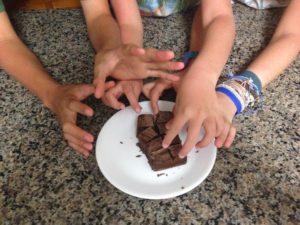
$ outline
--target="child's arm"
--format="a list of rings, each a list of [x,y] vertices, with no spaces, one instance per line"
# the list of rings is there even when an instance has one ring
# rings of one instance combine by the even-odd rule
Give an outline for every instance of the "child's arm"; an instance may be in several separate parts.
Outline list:
[[[175,116],[168,132],[163,142],[163,146],[167,147],[185,124],[188,124],[188,135],[179,156],[185,156],[195,145],[197,141],[197,137],[201,127],[203,126],[206,132],[204,137],[201,141],[198,146],[202,147],[210,143],[214,137],[218,136],[224,128],[225,120],[220,112],[220,108],[215,90],[217,81],[226,62],[233,44],[234,36],[235,32],[231,1],[203,0],[198,10],[194,20],[192,35],[198,42],[191,45],[193,50],[199,51],[199,54],[182,78],[176,99]]]
[[[139,48],[142,43],[142,28],[140,19],[137,14],[138,12],[135,0],[125,1],[121,1],[117,0],[111,1],[116,10],[118,22],[116,21],[110,11],[108,0],[82,0],[81,2],[86,19],[89,35],[97,54],[95,60],[95,76],[94,83],[96,87],[95,97],[100,98],[103,94],[103,88],[104,82],[107,76],[112,76],[117,79],[123,80],[142,79],[151,76],[156,77],[160,77],[172,80],[178,80],[177,77],[164,71],[177,70],[184,68],[182,63],[170,62],[174,57],[174,53],[169,51],[160,51],[153,49],[147,49]],[[129,32],[132,30],[138,33]],[[122,21],[126,18],[126,22]]]
[[[76,120],[77,112],[87,116],[93,115],[93,111],[90,107],[80,102],[89,95],[94,93],[94,87],[89,85],[68,85],[64,86],[60,85],[50,77],[34,54],[23,44],[16,34],[5,12],[0,12],[0,68],[4,69],[9,74],[27,88],[32,93],[41,99],[45,106],[51,109],[56,115],[63,129],[64,135],[70,146],[83,155],[88,156],[92,148],[93,136],[89,133],[76,126]]]
[[[122,0],[112,0],[111,2],[114,13],[120,30],[121,40],[122,44],[127,44],[134,45],[139,47],[143,47],[143,27],[141,18],[136,0],[130,0],[126,1]],[[124,104],[118,100],[120,96],[125,95],[133,109],[138,113],[141,109],[138,100],[142,89],[143,81],[141,80],[130,80],[128,81],[119,81],[116,86],[107,91],[102,97],[102,101],[107,105],[115,109],[121,109],[125,108]]]
[[[270,42],[267,46],[255,60],[248,66],[247,70],[255,73],[260,80],[262,87],[264,87],[278,76],[294,59],[298,55],[300,51],[300,4],[300,0],[292,0],[283,15]],[[224,110],[224,114],[230,121],[235,116],[236,108],[232,101],[225,95],[222,93],[218,93],[218,97],[220,104],[229,106]],[[233,129],[227,134],[224,133],[217,137],[215,142],[217,147],[230,147],[234,139],[235,129]]]
[[[292,0],[283,15],[273,36],[271,41],[268,45],[258,57],[251,63],[247,69],[255,73],[260,79],[263,87],[265,86],[273,80],[293,61],[300,51],[300,0]]]
[[[0,67],[5,70],[15,79],[21,83],[27,88],[35,95],[41,99],[46,106],[48,102],[49,93],[56,89],[58,85],[46,72],[41,64],[36,57],[22,42],[18,37],[15,32],[10,22],[6,12],[1,12],[0,15]]]

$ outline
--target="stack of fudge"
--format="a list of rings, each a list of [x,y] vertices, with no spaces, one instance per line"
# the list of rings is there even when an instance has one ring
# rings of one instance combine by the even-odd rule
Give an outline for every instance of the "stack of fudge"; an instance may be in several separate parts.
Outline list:
[[[187,161],[186,157],[182,159],[178,157],[178,153],[182,147],[178,134],[168,148],[164,149],[162,146],[162,142],[167,130],[166,131],[165,125],[173,116],[172,112],[160,111],[156,117],[151,114],[143,114],[138,116],[137,127],[137,137],[139,141],[138,145],[146,156],[151,167],[155,171],[161,170],[185,164]]]

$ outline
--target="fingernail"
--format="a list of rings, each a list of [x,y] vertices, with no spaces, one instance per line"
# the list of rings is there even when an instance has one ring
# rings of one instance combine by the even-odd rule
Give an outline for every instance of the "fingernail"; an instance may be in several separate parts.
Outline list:
[[[84,147],[88,149],[89,150],[91,150],[93,147],[93,145],[89,144],[84,144]]]
[[[85,136],[84,139],[89,142],[93,142],[93,137],[89,136]]]
[[[185,156],[181,154],[178,154],[179,158],[182,158],[180,159],[185,158]]]
[[[167,144],[163,143],[162,146],[164,148],[168,148],[170,146]]]
[[[93,111],[89,110],[87,110],[85,111],[88,116],[92,116],[93,115]]]
[[[142,112],[141,111],[141,108],[138,107],[134,110],[138,113]]]

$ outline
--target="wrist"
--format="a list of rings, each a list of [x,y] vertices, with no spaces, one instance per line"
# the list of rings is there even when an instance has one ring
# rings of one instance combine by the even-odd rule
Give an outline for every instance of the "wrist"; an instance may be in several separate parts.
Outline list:
[[[63,86],[55,82],[50,84],[49,84],[45,90],[44,88],[44,92],[42,96],[40,97],[42,102],[44,106],[52,111],[54,110],[54,102],[56,98],[57,93],[59,93],[59,89]]]
[[[204,66],[198,65],[197,65],[196,61],[193,61],[193,62],[188,69],[187,73],[184,75],[192,79],[199,80],[207,85],[211,85],[209,86],[215,88],[220,75],[216,72]]]
[[[233,102],[228,96],[221,92],[218,92],[216,93],[221,104],[219,105],[225,106],[223,107],[227,109],[226,110],[233,118],[234,116],[235,115],[237,110],[235,104]]]

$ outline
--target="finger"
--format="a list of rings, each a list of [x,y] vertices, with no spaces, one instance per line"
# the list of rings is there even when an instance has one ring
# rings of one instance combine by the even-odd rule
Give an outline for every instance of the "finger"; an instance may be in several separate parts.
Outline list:
[[[94,112],[93,113],[93,109],[86,105],[78,101],[74,100],[69,103],[69,107],[68,108],[74,112],[79,113],[86,116],[90,117],[92,116]]]
[[[200,129],[201,126],[198,126],[202,124],[198,122],[200,121],[194,121],[190,123],[189,122],[190,126],[188,127],[188,131],[186,140],[180,152],[179,151],[179,156],[180,158],[184,158],[191,150],[195,145],[197,141],[198,136]]]
[[[205,121],[205,124],[204,122],[203,126],[205,130],[205,132],[204,136],[201,141],[197,143],[196,147],[198,148],[202,148],[206,146],[211,143],[211,142],[215,136],[216,132],[216,127],[215,123],[209,121]]]
[[[150,94],[152,89],[156,84],[156,82],[154,81],[152,82],[150,82],[146,84],[144,84],[142,90],[144,95],[149,99],[150,99]]]
[[[182,70],[184,67],[184,63],[182,62],[173,62],[167,61],[169,62],[152,62],[147,64],[147,68],[153,70],[160,70],[171,71],[175,71]]]
[[[223,132],[225,128],[226,127],[230,127],[230,123],[229,122],[224,120],[224,119],[220,117],[221,118],[217,118],[216,123],[216,133],[215,137],[216,137],[220,136]]]
[[[96,89],[95,90],[95,95],[94,93],[95,98],[99,98],[98,99],[102,97],[104,93],[105,89],[105,82],[106,78],[104,77],[99,75],[99,76],[95,78],[93,84],[94,84]]]
[[[124,109],[125,107],[126,106],[122,103],[118,101],[118,99],[119,93],[111,91],[110,93],[110,91],[108,92],[103,96],[102,100],[105,105],[110,106],[110,107],[118,110],[120,109]]]
[[[160,62],[164,61],[168,61],[173,59],[175,57],[175,53],[173,51],[165,50],[158,50],[154,49],[156,50],[148,53],[152,54],[151,59],[155,61],[160,61]]]
[[[113,81],[109,81],[105,83],[105,90],[107,90],[115,86],[117,84]]]
[[[142,48],[134,46],[130,46],[127,50],[132,56],[141,56],[145,55],[146,52],[144,48]]]
[[[154,113],[154,114],[158,114],[159,110],[158,101],[164,90],[167,89],[167,85],[161,84],[162,83],[157,83],[157,85],[152,89],[150,94],[151,106]]]
[[[71,143],[73,142],[68,142],[69,146],[71,147],[77,152],[82,155],[86,158],[90,155],[90,152],[84,148],[76,145],[77,144]]]
[[[150,77],[157,77],[170,81],[177,81],[181,78],[178,75],[169,73],[163,71],[157,70],[148,70],[148,71],[145,78]]]
[[[229,133],[224,144],[225,149],[226,148],[229,148],[232,144],[234,140],[236,133],[236,128],[233,126],[231,126]]]
[[[81,85],[77,85],[75,90],[74,93],[77,99],[79,100],[83,100],[94,93],[95,91],[95,87],[92,85],[87,84],[83,84]]]
[[[169,130],[172,125],[172,124],[174,120],[172,117],[165,125],[166,129]]]
[[[89,142],[93,142],[94,141],[94,137],[89,133],[80,128],[74,124],[70,123],[67,123],[63,124],[63,129],[64,135],[67,134],[71,135],[77,139],[80,140]]]
[[[181,119],[180,117],[175,117],[172,123],[172,125],[168,131],[163,141],[162,146],[165,148],[167,148],[173,140],[177,134],[179,134],[180,131],[184,125],[186,121]]]
[[[70,142],[75,144],[80,147],[85,149],[86,150],[91,151],[93,147],[94,146],[90,143],[85,141],[80,140],[76,138],[70,134],[65,134],[64,136],[66,140],[70,143]]]
[[[138,102],[138,98],[134,93],[132,89],[129,89],[129,87],[125,87],[127,88],[124,88],[124,92],[132,108],[138,113],[141,111],[141,107]]]
[[[216,136],[215,144],[217,148],[219,148],[223,147],[225,141],[228,136],[230,129],[231,125],[230,127],[230,124],[225,124],[223,130],[220,134]]]

